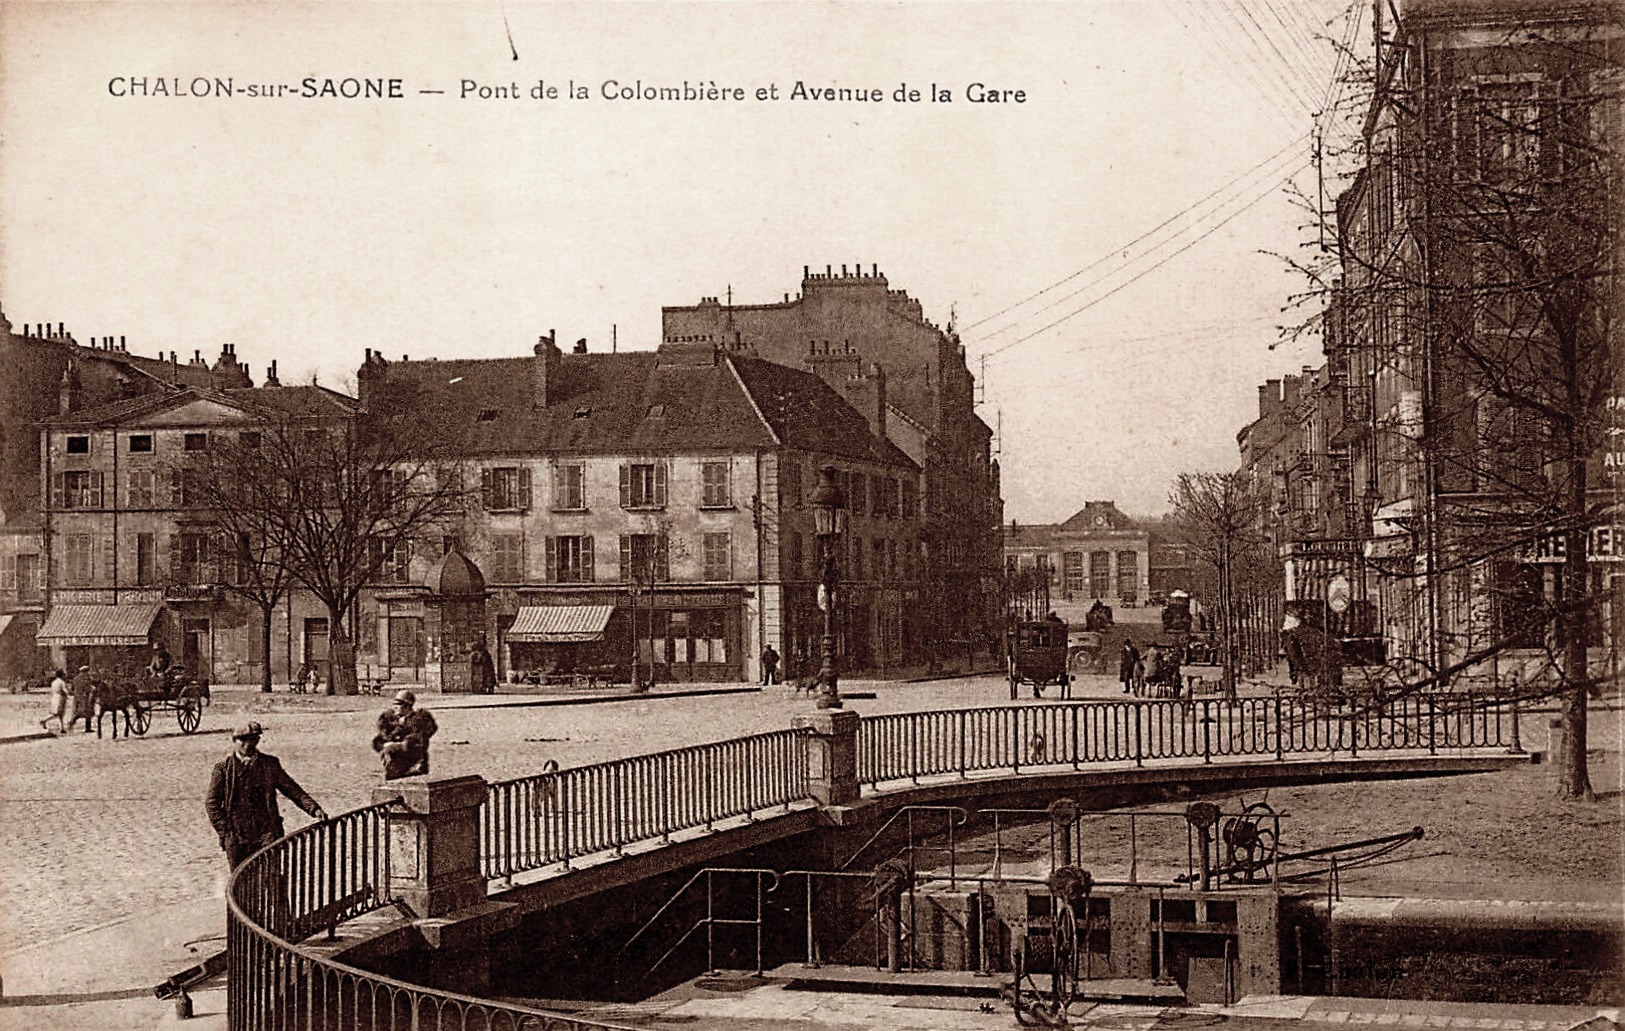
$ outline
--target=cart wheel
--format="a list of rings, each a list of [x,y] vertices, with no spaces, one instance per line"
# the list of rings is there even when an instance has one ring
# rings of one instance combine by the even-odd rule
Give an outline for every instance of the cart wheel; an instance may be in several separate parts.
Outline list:
[[[194,733],[199,727],[201,716],[201,707],[198,699],[195,695],[187,694],[176,701],[176,715],[178,723],[183,733],[188,734]]]
[[[136,702],[132,705],[129,726],[139,736],[145,736],[151,724],[151,706],[141,702]]]

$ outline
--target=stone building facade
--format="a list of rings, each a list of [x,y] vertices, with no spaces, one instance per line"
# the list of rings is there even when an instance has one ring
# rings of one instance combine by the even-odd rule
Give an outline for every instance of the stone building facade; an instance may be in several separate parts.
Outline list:
[[[1086,501],[1083,508],[1060,524],[1008,525],[1004,539],[1004,557],[1006,576],[1028,568],[1048,572],[1051,606],[1067,622],[1082,622],[1083,615],[1096,600],[1114,608],[1142,606],[1149,602],[1151,583],[1150,535],[1144,527],[1118,510],[1113,501]]]
[[[921,303],[890,284],[877,267],[842,266],[817,273],[805,268],[800,293],[776,303],[735,305],[709,296],[695,305],[663,307],[663,340],[668,343],[703,342],[816,373],[866,415],[873,433],[898,445],[923,471],[920,534],[921,618],[942,642],[982,642],[998,630],[1002,510],[998,465],[990,453],[992,430],[975,414],[974,381],[956,332],[926,320]]]
[[[847,668],[903,663],[920,653],[923,629],[919,624],[920,469],[895,444],[870,432],[866,418],[817,376],[702,343],[665,343],[657,351],[563,354],[549,334],[529,356],[507,359],[390,361],[370,350],[357,378],[368,419],[388,421],[396,405],[429,405],[441,439],[423,441],[441,461],[454,462],[478,497],[463,523],[419,544],[361,604],[359,643],[361,661],[395,669],[433,667],[467,658],[434,653],[422,583],[452,547],[468,557],[483,575],[490,645],[500,677],[574,670],[645,679],[710,681],[760,678],[759,657],[769,643],[784,659],[781,669],[805,673],[816,660],[823,619],[816,598],[820,568],[810,500],[821,466],[834,465],[848,502],[848,526],[840,555],[840,648]]]

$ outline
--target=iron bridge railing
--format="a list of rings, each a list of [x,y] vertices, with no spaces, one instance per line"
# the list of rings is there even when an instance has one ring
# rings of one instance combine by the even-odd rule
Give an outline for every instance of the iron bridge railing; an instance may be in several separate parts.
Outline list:
[[[1517,703],[1484,696],[1439,693],[1404,696],[1384,703],[1337,710],[1287,696],[1244,698],[1229,702],[1219,699],[1017,705],[946,711],[929,711],[865,717],[860,724],[857,744],[858,783],[868,785],[985,771],[1021,773],[1023,769],[1161,760],[1261,757],[1283,760],[1287,755],[1426,751],[1498,747],[1519,751]]]
[[[481,866],[487,879],[508,878],[514,874],[606,851],[619,854],[628,843],[655,840],[668,843],[673,832],[712,827],[714,822],[808,799],[805,728],[776,731],[493,783],[480,813]]]
[[[858,725],[858,781],[870,785],[937,775],[1130,761],[1323,753],[1476,748],[1518,745],[1517,712],[1494,699],[1453,694],[1410,696],[1376,707],[1335,713],[1286,698],[1031,705],[867,717]],[[377,1031],[595,1031],[617,1025],[413,985],[346,965],[299,941],[396,901],[390,894],[389,815],[393,802],[357,810],[299,830],[254,855],[234,873],[228,896],[228,1026],[236,1031],[342,1029]],[[807,729],[790,729],[493,783],[479,813],[481,869],[491,880],[640,842],[670,840],[670,835],[809,798]]]

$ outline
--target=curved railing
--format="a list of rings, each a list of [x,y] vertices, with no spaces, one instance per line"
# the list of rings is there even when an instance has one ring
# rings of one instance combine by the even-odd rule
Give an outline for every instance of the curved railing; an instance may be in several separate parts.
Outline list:
[[[1305,753],[1407,751],[1503,746],[1518,747],[1517,712],[1492,699],[1443,694],[1410,696],[1379,707],[1332,712],[1288,698],[1026,705],[863,718],[857,733],[857,779],[869,785],[938,775],[1164,759],[1252,756],[1279,759]],[[394,802],[356,810],[290,834],[250,858],[234,873],[228,895],[228,1026],[237,1031],[320,1029],[443,1031],[594,1031],[616,1025],[412,985],[327,958],[318,944],[296,945],[315,933],[396,902],[390,895],[389,813]],[[489,880],[647,842],[809,798],[807,729],[790,729],[492,783],[479,813],[480,869]]]
[[[249,859],[234,874],[228,896],[228,1026],[234,1029],[411,1029],[415,1031],[595,1031],[617,1025],[412,985],[338,962],[297,942],[349,919],[392,904],[387,816],[394,802],[353,811],[288,835]],[[493,783],[479,813],[481,868],[490,879],[645,841],[669,839],[669,835],[808,798],[805,729],[791,729]]]
[[[499,878],[606,851],[618,853],[629,843],[654,840],[669,841],[671,833],[700,828],[710,830],[716,821],[793,803],[808,797],[805,729],[789,729],[492,783],[480,814],[481,869],[487,878]]]
[[[1064,703],[905,713],[864,718],[858,730],[858,783],[867,785],[983,771],[1021,772],[1026,768],[1163,760],[1262,757],[1282,759],[1289,755],[1415,751],[1517,745],[1517,709],[1493,698],[1451,693],[1401,697],[1383,704],[1334,709],[1289,697],[1262,698]]]

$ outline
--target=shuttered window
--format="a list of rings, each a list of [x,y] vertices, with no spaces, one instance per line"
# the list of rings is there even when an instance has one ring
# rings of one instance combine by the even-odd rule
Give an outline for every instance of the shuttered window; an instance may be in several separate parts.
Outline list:
[[[493,512],[530,510],[532,500],[531,470],[527,467],[494,467],[481,470],[481,500],[483,509]]]
[[[707,581],[726,581],[733,580],[732,534],[727,532],[705,533],[703,539],[703,579]]]
[[[646,463],[625,463],[620,468],[620,500],[622,508],[629,509],[664,508],[667,502],[667,472],[665,463],[661,462]]]
[[[713,508],[728,507],[732,505],[730,474],[730,463],[726,460],[703,461],[702,468],[702,507]]]
[[[563,583],[582,583],[595,581],[595,559],[593,538],[589,535],[564,535],[546,538],[546,578],[548,582]]]

